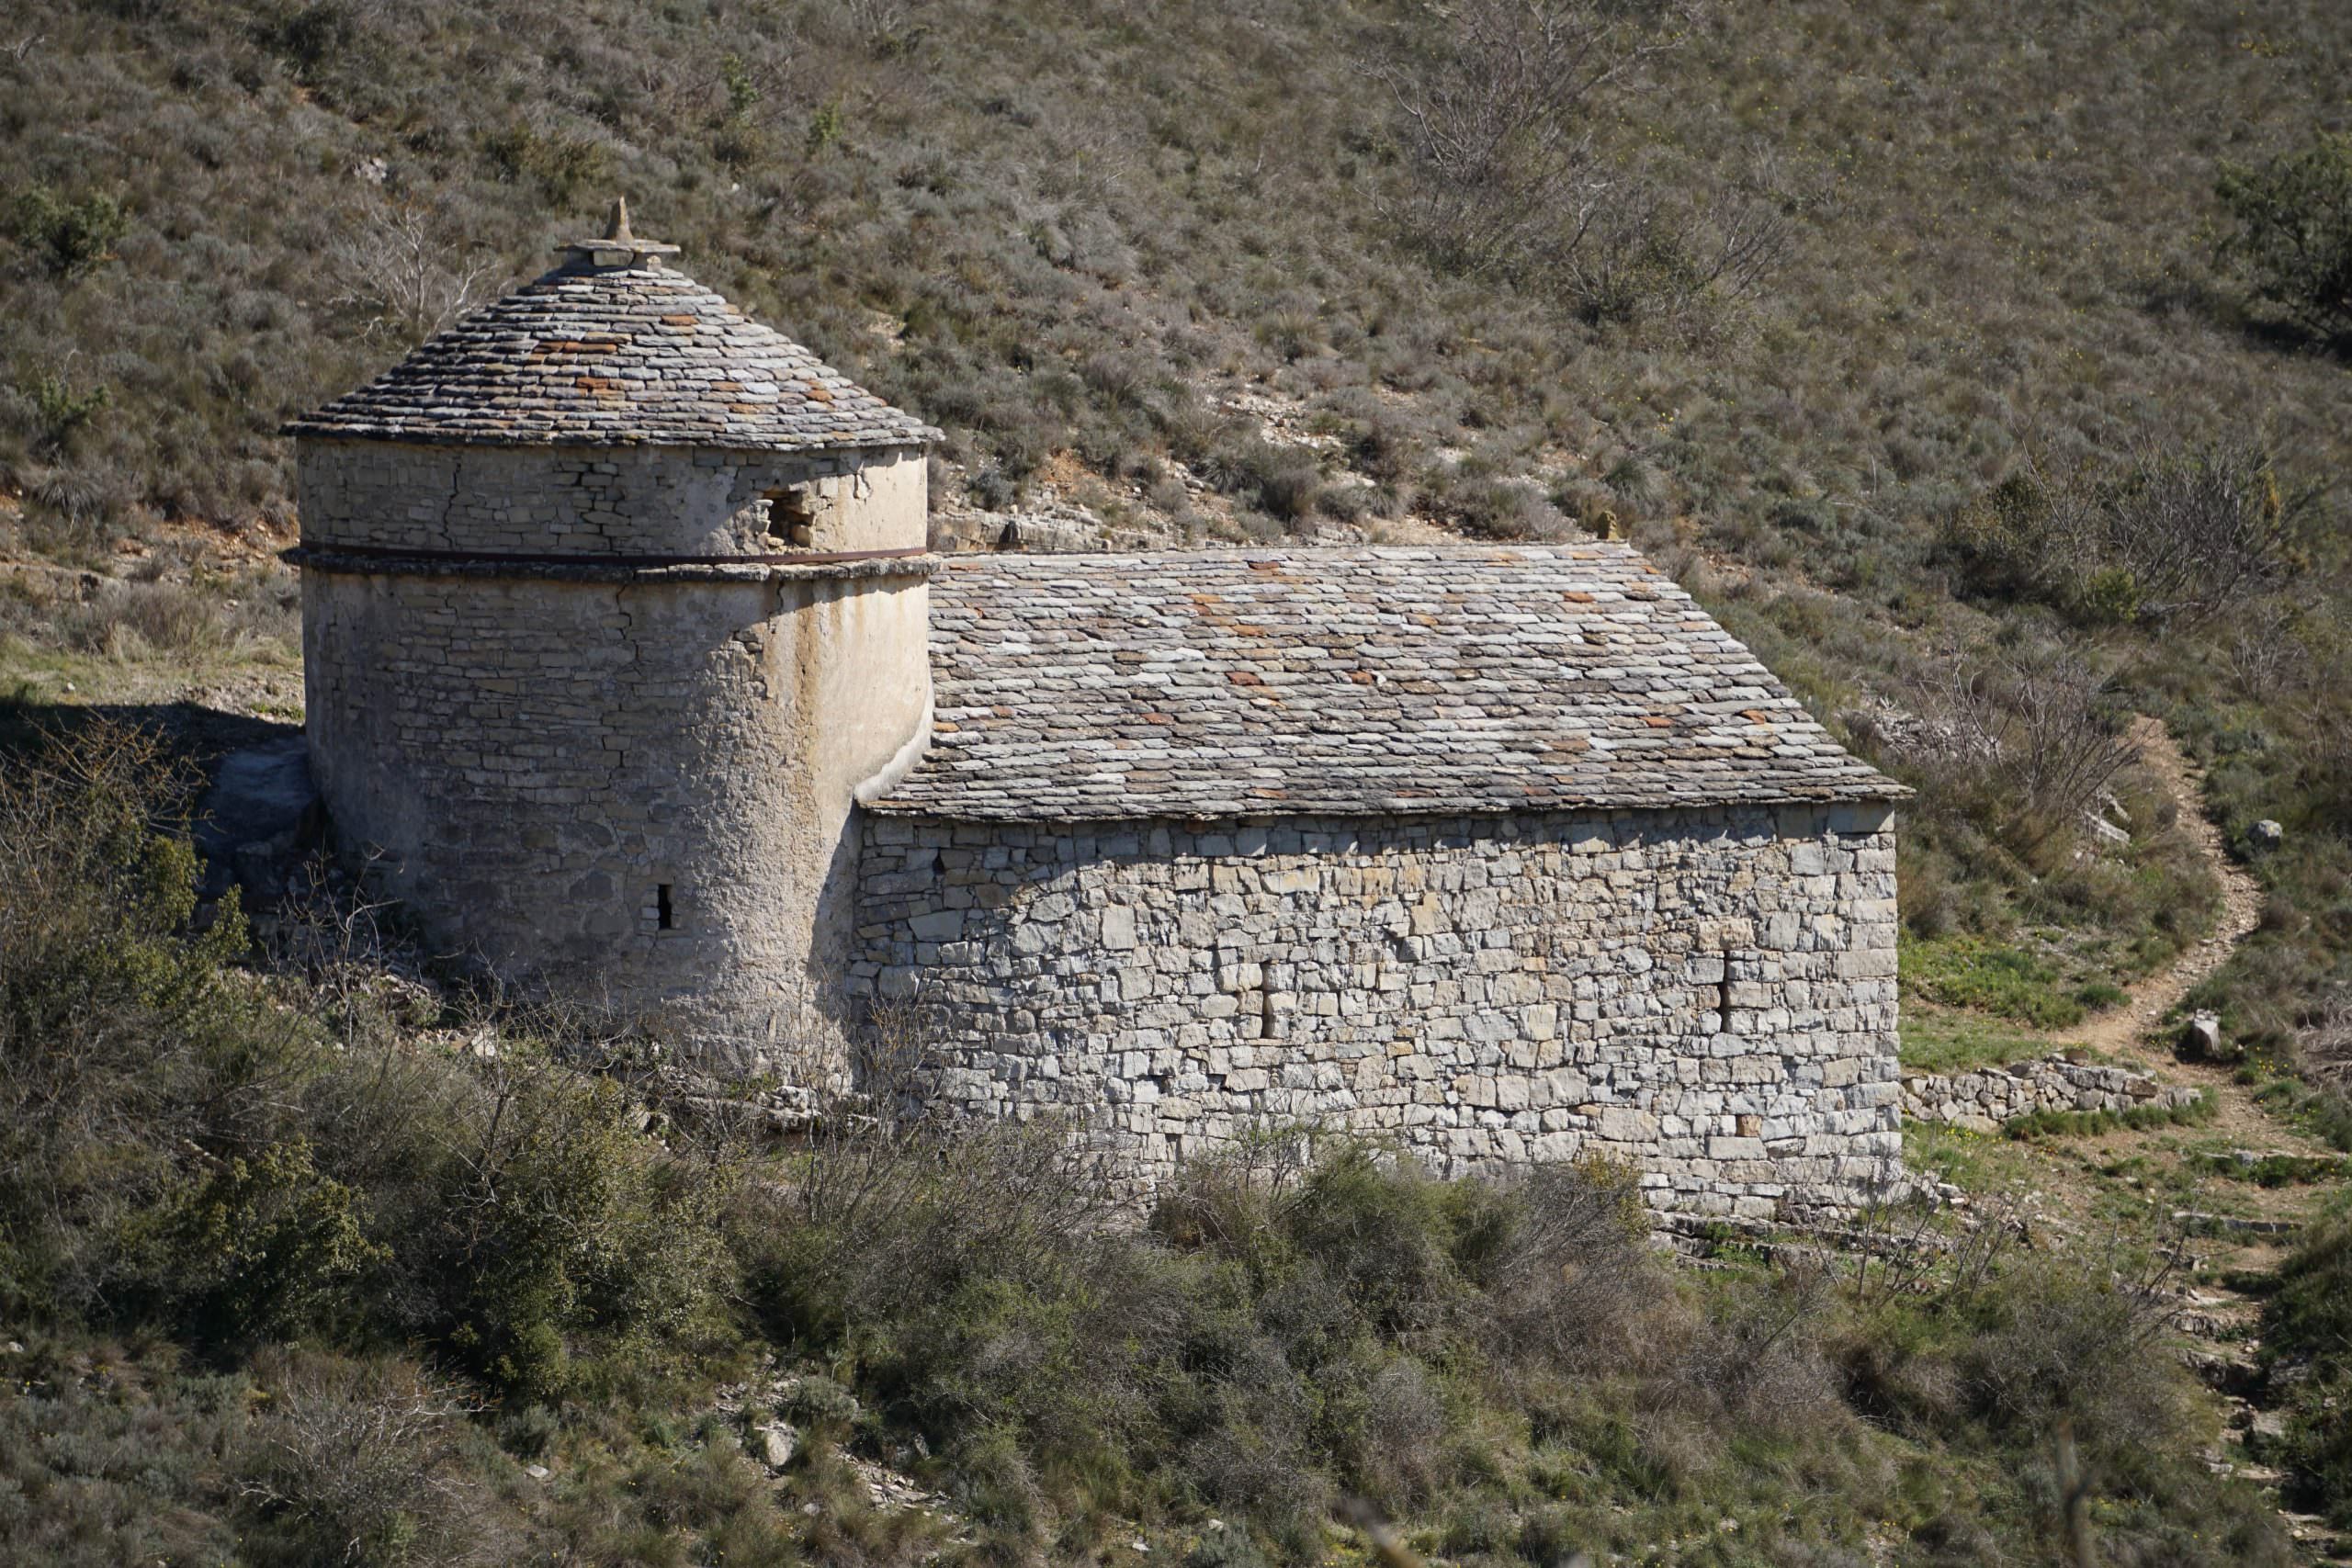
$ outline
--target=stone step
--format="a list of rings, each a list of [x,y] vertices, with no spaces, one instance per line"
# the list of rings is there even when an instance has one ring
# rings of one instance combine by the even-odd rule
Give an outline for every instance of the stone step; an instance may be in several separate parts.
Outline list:
[[[2181,1359],[2206,1385],[2221,1393],[2240,1399],[2250,1399],[2263,1385],[2266,1377],[2260,1364],[2247,1356],[2218,1353],[2192,1348],[2182,1352]]]
[[[2352,1538],[2337,1531],[2319,1516],[2290,1512],[2281,1508],[2278,1515],[2288,1525],[2290,1537],[2300,1545],[2314,1548],[2320,1561],[2352,1561]]]

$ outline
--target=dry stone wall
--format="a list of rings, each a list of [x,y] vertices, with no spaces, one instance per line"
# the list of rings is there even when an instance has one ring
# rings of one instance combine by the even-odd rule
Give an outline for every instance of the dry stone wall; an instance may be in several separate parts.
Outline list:
[[[1003,1117],[1071,1111],[1120,1148],[1131,1172],[1147,1184],[1254,1124],[1312,1122],[1394,1136],[1450,1171],[1600,1151],[1640,1164],[1650,1202],[1662,1211],[1758,1216],[1832,1209],[1891,1173],[1898,1160],[1894,838],[1884,807],[1791,807],[1447,819],[1287,819],[1262,825],[1016,825],[876,815],[864,825],[853,991],[919,1013],[938,1049],[937,1098],[964,1111]]]
[[[2201,1093],[2192,1087],[2167,1086],[2146,1073],[2074,1062],[2055,1056],[1955,1075],[1907,1077],[1901,1083],[1902,1111],[1907,1119],[1947,1123],[1979,1132],[1993,1132],[2002,1123],[2041,1112],[2122,1112],[2134,1110],[2177,1111],[2198,1104]]]

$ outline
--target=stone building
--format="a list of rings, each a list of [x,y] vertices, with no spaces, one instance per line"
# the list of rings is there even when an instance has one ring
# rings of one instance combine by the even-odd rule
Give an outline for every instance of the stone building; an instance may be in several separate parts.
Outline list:
[[[933,557],[924,550],[927,430],[675,271],[621,221],[536,283],[462,321],[379,380],[297,423],[312,770],[339,832],[437,940],[525,983],[668,1021],[709,1062],[808,1085],[841,1070],[840,1045],[881,1007],[918,1019],[934,1054],[933,1092],[977,1115],[1076,1114],[1146,1182],[1250,1125],[1308,1121],[1385,1134],[1452,1169],[1603,1150],[1637,1161],[1659,1209],[1763,1215],[1838,1206],[1897,1159],[1893,784],[1845,753],[1754,658],[1629,547],[1206,550],[1151,555]]]

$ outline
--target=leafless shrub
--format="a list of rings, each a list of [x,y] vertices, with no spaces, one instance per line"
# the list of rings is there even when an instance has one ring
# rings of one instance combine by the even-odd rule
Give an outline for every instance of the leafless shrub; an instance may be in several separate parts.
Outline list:
[[[2282,484],[2268,450],[2258,441],[2238,439],[2188,451],[2142,450],[2120,463],[2088,462],[2055,470],[2035,467],[2013,475],[1952,520],[1947,539],[1974,573],[1977,589],[2048,603],[2083,619],[2194,624],[2278,586],[2300,564],[2300,538],[2317,513],[2320,491]]]
[[[1596,1370],[1626,1354],[1639,1324],[1660,1294],[1659,1265],[1647,1246],[1648,1224],[1634,1171],[1598,1159],[1568,1165],[1546,1165],[1497,1180],[1514,1222],[1501,1231],[1501,1244],[1480,1269],[1490,1298],[1489,1342],[1497,1354]]]
[[[1917,680],[1918,705],[1931,721],[1923,730],[1939,764],[1963,776],[1959,782],[1974,788],[1987,814],[2030,856],[2045,852],[2070,836],[2132,755],[2104,679],[2071,652],[2061,649],[1986,649],[1973,653],[1953,648],[1926,665]]]
[[[1712,325],[1706,307],[1744,298],[1783,264],[1794,242],[1802,202],[1781,184],[1776,164],[1759,156],[1748,177],[1714,188],[1695,201],[1680,193],[1641,182],[1623,182],[1600,212],[1586,221],[1577,242],[1555,254],[1548,286],[1588,321],[1632,321],[1653,314],[1669,319],[1688,335],[1706,332]]]
[[[2267,625],[2233,633],[2222,647],[2223,657],[2232,681],[2243,696],[2258,701],[2275,695],[2305,690],[2314,672],[2314,662],[2306,645],[2293,636],[2281,636],[2277,626]]]
[[[270,1357],[261,1370],[271,1396],[257,1418],[239,1466],[241,1501],[258,1527],[252,1532],[256,1560],[266,1564],[454,1564],[499,1561],[513,1542],[483,1538],[474,1527],[486,1512],[460,1458],[462,1426],[472,1406],[404,1361],[359,1361],[296,1353]]]
[[[893,59],[912,53],[929,34],[931,25],[921,19],[922,6],[915,0],[839,0],[842,19],[875,59]]]
[[[840,1239],[857,1238],[854,1257],[837,1257],[843,1305],[852,1314],[899,1296],[912,1280],[953,1278],[956,1258],[986,1259],[989,1270],[1019,1276],[1030,1268],[1047,1269],[1081,1237],[1100,1230],[1118,1213],[1099,1158],[1060,1122],[1048,1121],[961,1129],[928,1128],[924,1136],[849,1135],[811,1148],[795,1189],[796,1205],[809,1224]]]
[[[996,1124],[962,1122],[938,1111],[930,1090],[935,1066],[922,1014],[915,1009],[883,1009],[854,1043],[851,1077],[819,1090],[787,1184],[746,1194],[752,1207],[778,1209],[774,1224],[790,1227],[803,1252],[794,1266],[821,1270],[850,1316],[899,1303],[920,1280],[944,1290],[968,1274],[1048,1272],[1121,1212],[1102,1153],[1060,1118]]]
[[[1358,1458],[1358,1467],[1367,1472],[1371,1484],[1385,1496],[1399,1498],[1427,1496],[1437,1482],[1448,1418],[1443,1393],[1419,1362],[1399,1358],[1373,1375],[1364,1387],[1366,1449]]]
[[[2307,1077],[2345,1089],[2352,1089],[2352,985],[2338,984],[2329,988],[2319,1000],[2309,1021],[2298,1033],[2300,1063]]]
[[[1714,1424],[1725,1416],[1781,1429],[1831,1421],[1842,1415],[1833,1377],[1820,1349],[1819,1336],[1838,1307],[1840,1283],[1835,1262],[1814,1249],[1777,1248],[1768,1286],[1727,1294],[1703,1313],[1685,1313],[1663,1344],[1669,1353],[1651,1359],[1647,1368],[1657,1382],[1650,1400],[1659,1408]]]
[[[2110,559],[2130,574],[2138,619],[2199,618],[2275,584],[2293,562],[2292,537],[2317,500],[2316,491],[2283,489],[2266,452],[2252,445],[2222,446],[2191,454],[2142,453],[2121,479],[2087,496],[2077,488],[2060,513],[2061,525],[2087,560]]]
[[[487,249],[465,240],[465,231],[438,206],[416,197],[379,194],[345,216],[341,236],[332,247],[335,275],[349,285],[329,303],[357,314],[365,336],[390,335],[405,343],[418,342],[446,325],[475,302],[496,278],[497,260]]]
[[[1621,6],[1574,0],[1471,0],[1450,17],[1451,51],[1424,60],[1378,65],[1373,73],[1395,100],[1416,178],[1401,217],[1408,231],[1449,266],[1470,274],[1518,266],[1531,257],[1555,257],[1572,253],[1600,217],[1616,184],[1597,164],[1585,118],[1591,96],[1676,42],[1674,28],[1695,11],[1695,0],[1668,0]]]

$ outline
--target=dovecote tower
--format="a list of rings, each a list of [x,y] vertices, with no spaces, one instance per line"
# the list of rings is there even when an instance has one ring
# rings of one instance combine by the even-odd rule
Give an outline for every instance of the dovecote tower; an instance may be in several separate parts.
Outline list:
[[[918,757],[929,730],[925,445],[936,435],[668,265],[677,247],[635,238],[618,203],[605,234],[568,246],[557,269],[436,335],[378,379],[288,426],[298,441],[308,730],[314,775],[346,849],[365,854],[440,949],[533,986],[628,1015],[663,1014],[727,1066],[794,1069],[787,1054],[831,1037],[821,1011],[852,935],[857,798],[888,790]]]

